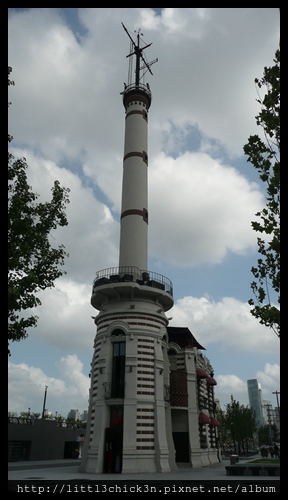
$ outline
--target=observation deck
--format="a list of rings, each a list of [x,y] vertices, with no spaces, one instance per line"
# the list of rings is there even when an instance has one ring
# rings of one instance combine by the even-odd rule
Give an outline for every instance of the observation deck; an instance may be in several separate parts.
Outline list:
[[[126,266],[124,267],[113,267],[98,271],[92,287],[91,305],[96,309],[100,310],[102,306],[106,303],[122,300],[151,300],[156,302],[162,306],[165,311],[170,309],[173,305],[173,286],[171,281],[166,277],[158,273],[146,270],[142,270],[133,266]]]

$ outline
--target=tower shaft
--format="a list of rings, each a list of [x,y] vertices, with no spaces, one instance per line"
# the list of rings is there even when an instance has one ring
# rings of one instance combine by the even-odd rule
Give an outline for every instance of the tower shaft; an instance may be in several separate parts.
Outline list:
[[[141,270],[147,270],[148,240],[148,166],[147,137],[148,110],[150,103],[149,94],[145,91],[133,86],[131,89],[124,93],[124,97],[123,102],[126,110],[125,129],[125,138],[123,166],[122,202],[121,217],[120,246],[119,267],[134,266]]]

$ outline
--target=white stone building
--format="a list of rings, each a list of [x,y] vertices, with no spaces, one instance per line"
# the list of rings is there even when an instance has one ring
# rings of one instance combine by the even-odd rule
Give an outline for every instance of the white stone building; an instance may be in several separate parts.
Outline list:
[[[217,422],[215,418],[214,387],[216,383],[210,362],[201,352],[204,348],[199,344],[187,328],[170,327],[166,313],[173,307],[173,287],[169,279],[157,273],[147,270],[148,200],[147,184],[148,166],[147,141],[148,115],[152,97],[149,85],[142,82],[141,72],[150,70],[151,63],[146,63],[141,46],[139,31],[136,44],[124,26],[131,42],[131,58],[136,57],[135,81],[129,80],[122,93],[125,112],[125,143],[124,148],[120,248],[119,267],[98,271],[93,286],[91,304],[99,312],[95,319],[97,330],[94,345],[94,354],[91,365],[91,384],[86,437],[82,452],[80,471],[92,473],[114,472],[125,473],[166,472],[177,468],[181,461],[192,467],[206,465],[217,462]]]

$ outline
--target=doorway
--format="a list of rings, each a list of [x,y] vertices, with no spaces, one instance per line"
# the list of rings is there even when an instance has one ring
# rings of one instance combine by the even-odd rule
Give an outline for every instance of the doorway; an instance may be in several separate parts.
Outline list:
[[[189,453],[189,436],[188,432],[173,432],[173,438],[176,454],[176,458],[175,456],[176,463],[188,463],[190,462]]]
[[[105,435],[104,458],[104,464],[103,473],[121,473],[122,469],[123,438],[123,406],[111,406],[110,411],[110,427],[105,429]]]

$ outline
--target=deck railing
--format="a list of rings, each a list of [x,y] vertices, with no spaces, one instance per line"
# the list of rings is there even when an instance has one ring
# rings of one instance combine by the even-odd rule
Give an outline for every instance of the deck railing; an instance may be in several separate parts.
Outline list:
[[[157,288],[166,292],[173,296],[173,286],[171,281],[166,277],[158,273],[146,270],[141,270],[134,266],[125,266],[121,267],[113,267],[97,271],[96,276],[93,283],[93,293],[96,287],[104,285],[109,284],[124,282],[134,282],[140,285],[150,286],[154,288]]]

